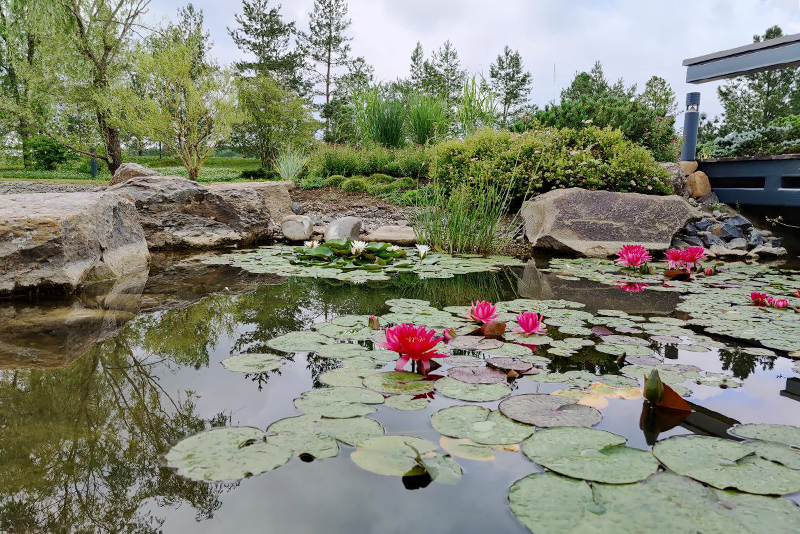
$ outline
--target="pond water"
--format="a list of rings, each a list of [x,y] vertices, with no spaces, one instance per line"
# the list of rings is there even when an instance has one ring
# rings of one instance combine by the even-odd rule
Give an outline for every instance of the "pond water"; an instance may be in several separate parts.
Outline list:
[[[234,354],[272,352],[267,341],[345,315],[381,315],[389,312],[388,298],[424,299],[437,308],[468,305],[471,300],[558,299],[585,304],[583,311],[618,310],[637,316],[675,317],[680,296],[667,292],[630,293],[605,284],[543,272],[547,260],[493,272],[466,274],[447,279],[419,280],[413,275],[355,285],[335,280],[252,275],[231,267],[175,267],[168,257],[142,286],[117,293],[113,310],[105,309],[110,299],[91,295],[50,305],[0,303],[0,434],[0,532],[11,532],[320,533],[529,533],[509,508],[509,489],[516,480],[544,470],[517,450],[494,450],[493,462],[455,458],[463,471],[459,484],[432,484],[430,478],[383,476],[359,468],[349,457],[355,448],[340,442],[337,457],[311,461],[296,456],[276,470],[235,482],[195,482],[166,467],[162,456],[177,442],[202,430],[223,426],[251,426],[264,430],[276,420],[301,414],[292,401],[311,389],[325,387],[319,377],[342,362],[305,353],[290,354],[280,370],[250,374],[227,371],[220,362]],[[723,348],[685,350],[673,344],[653,346],[665,363],[694,365],[706,372],[727,374],[740,388],[694,384],[687,399],[696,411],[665,432],[639,426],[644,399],[608,399],[597,428],[626,436],[629,446],[649,450],[653,439],[688,433],[728,438],[727,429],[738,423],[776,423],[800,426],[800,380],[790,358],[747,354],[734,349],[737,344],[726,338]],[[402,411],[380,404],[373,415],[389,435],[417,436],[439,445],[441,436],[431,425],[431,416],[444,408],[467,403],[434,392],[430,404],[422,410]],[[546,371],[587,370],[594,374],[619,374],[617,357],[581,354],[553,360]],[[564,384],[521,378],[513,381],[513,394],[549,393],[566,388]],[[434,375],[446,375],[449,366],[445,358]],[[499,402],[476,403],[495,410]]]

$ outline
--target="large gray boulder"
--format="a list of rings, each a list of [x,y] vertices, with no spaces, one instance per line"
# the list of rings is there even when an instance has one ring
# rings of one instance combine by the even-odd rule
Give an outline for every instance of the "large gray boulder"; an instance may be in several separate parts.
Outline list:
[[[179,177],[144,176],[132,178],[120,184],[109,187],[107,191],[129,198],[135,203],[139,219],[144,229],[150,249],[210,249],[236,245],[254,244],[274,236],[279,229],[279,221],[291,213],[291,201],[286,184],[282,182],[226,183],[205,185]]]
[[[592,257],[606,257],[617,253],[621,246],[627,244],[640,244],[652,251],[663,251],[670,247],[673,236],[691,220],[701,218],[702,214],[679,196],[658,196],[633,193],[617,193],[605,191],[592,191],[579,188],[554,190],[536,197],[524,204],[521,213],[524,220],[526,236],[535,248],[546,249]]]
[[[0,205],[0,293],[12,293],[42,288],[71,292],[79,287],[102,281],[114,280],[148,269],[149,254],[142,227],[138,221],[135,207],[131,202],[114,194],[102,193],[44,193],[34,194],[3,195]]]
[[[327,227],[324,234],[324,240],[327,241],[335,239],[358,239],[363,223],[361,219],[357,217],[348,216],[333,220]]]
[[[689,197],[691,193],[688,188],[687,183],[686,162],[663,162],[658,165],[670,173],[670,176],[664,180],[671,186],[675,194],[687,198]],[[695,170],[698,163],[694,163]]]
[[[160,173],[156,171],[136,163],[122,163],[115,172],[109,185],[115,185],[136,177],[143,176],[160,176]]]
[[[281,230],[286,240],[296,242],[308,240],[313,233],[313,225],[310,217],[302,215],[291,215],[284,218],[281,223]]]

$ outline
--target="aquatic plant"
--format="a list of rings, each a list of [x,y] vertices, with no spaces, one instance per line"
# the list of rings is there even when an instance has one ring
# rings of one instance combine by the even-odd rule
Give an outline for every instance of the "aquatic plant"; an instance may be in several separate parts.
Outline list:
[[[668,260],[670,269],[683,269],[690,270],[697,267],[702,259],[705,257],[705,248],[698,246],[693,247],[689,247],[683,250],[673,249],[668,250],[665,254]]]
[[[471,302],[471,308],[469,312],[465,317],[480,323],[487,323],[492,321],[498,316],[496,308],[492,303],[485,301]]]
[[[424,259],[428,254],[430,250],[430,246],[418,244],[416,246],[420,259]]]
[[[421,366],[422,374],[426,376],[430,370],[430,358],[445,358],[449,356],[435,351],[436,345],[444,339],[436,336],[435,330],[428,330],[423,326],[416,327],[412,324],[404,323],[385,330],[386,342],[379,345],[399,354],[395,369],[400,372],[408,361],[412,360]]]
[[[371,330],[379,330],[380,328],[380,322],[379,318],[373,315],[372,314],[369,318],[369,326]]]
[[[322,265],[334,267],[345,270],[354,269],[381,269],[389,265],[411,267],[410,262],[401,263],[406,257],[406,250],[390,250],[390,243],[369,243],[353,240],[333,239],[321,245],[316,242],[307,243],[302,247],[296,247],[294,250],[297,256],[295,263],[307,265]]]
[[[789,307],[789,303],[788,299],[769,296],[763,292],[752,291],[748,299],[753,305],[763,307],[769,307],[779,309],[784,309]]]
[[[367,243],[363,241],[356,241],[358,240],[350,242],[350,251],[353,256],[359,256],[366,250]],[[388,246],[387,249],[388,252]]]
[[[305,247],[310,249],[314,249],[320,246],[320,242],[315,240],[311,241],[305,241],[304,244]]]
[[[615,287],[629,293],[640,293],[645,291],[649,287],[648,284],[631,282],[625,283],[626,282],[621,282],[616,284],[615,283]]]
[[[617,262],[625,267],[633,269],[637,269],[642,267],[652,260],[652,259],[647,249],[640,245],[623,245],[617,254],[618,258]]]
[[[527,335],[544,334],[547,332],[547,328],[542,325],[542,318],[538,313],[530,312],[524,312],[517,315],[517,322],[521,328],[513,329],[514,332]]]

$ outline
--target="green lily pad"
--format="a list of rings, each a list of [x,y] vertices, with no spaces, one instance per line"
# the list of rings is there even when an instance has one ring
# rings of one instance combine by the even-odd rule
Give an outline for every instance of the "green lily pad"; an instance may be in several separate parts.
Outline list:
[[[339,446],[334,438],[318,430],[319,416],[305,415],[284,419],[277,421],[270,426],[267,431],[270,435],[268,439],[269,443],[275,444],[291,451],[296,456],[307,454],[316,459],[331,458],[337,456],[339,452]],[[345,421],[355,420],[363,418],[345,419]]]
[[[351,343],[333,343],[333,344],[321,346],[314,351],[317,356],[322,358],[337,359],[342,359],[354,357],[364,357],[366,352],[370,352],[364,347]]]
[[[317,332],[310,332],[303,331],[299,332],[291,332],[269,340],[266,344],[271,348],[283,352],[310,352],[315,351],[324,345],[333,343],[333,339],[330,338]]]
[[[498,357],[520,357],[530,355],[533,351],[528,347],[513,343],[505,343],[502,347],[495,349],[490,349],[485,351],[489,356]]]
[[[522,451],[529,459],[553,471],[570,477],[610,484],[627,484],[643,480],[656,472],[659,467],[659,463],[650,452],[625,446],[627,438],[606,431],[579,427],[560,427],[537,431],[522,443]]]
[[[372,374],[366,377],[363,382],[363,385],[373,391],[385,394],[417,394],[426,393],[433,390],[434,383],[423,376],[419,374],[408,372],[400,372],[392,371]]]
[[[435,391],[447,397],[472,402],[488,402],[501,399],[511,394],[511,387],[504,383],[492,384],[470,384],[459,381],[449,377],[445,377],[436,381],[434,387]]]
[[[477,351],[487,351],[500,349],[504,345],[502,341],[494,339],[489,339],[479,336],[459,336],[452,339],[449,343],[449,347],[453,349]]]
[[[758,442],[736,442],[719,438],[704,436],[676,436],[658,442],[653,449],[653,453],[659,461],[671,470],[720,489],[734,488],[747,493],[767,495],[781,495],[800,491],[800,472],[775,462],[764,456],[771,456],[769,448],[761,449]]]
[[[448,370],[448,376],[456,380],[470,384],[502,384],[507,383],[508,378],[505,372],[489,367],[484,366],[480,367],[472,366],[464,367],[453,367]]]
[[[513,420],[538,427],[574,426],[583,427],[590,427],[602,421],[602,414],[594,408],[578,404],[575,400],[546,394],[526,394],[512,397],[501,402],[498,408],[502,414]]]
[[[351,387],[358,388],[363,386],[363,381],[366,377],[379,372],[377,369],[369,369],[349,368],[345,367],[325,372],[319,376],[319,381],[324,384],[334,387]]]
[[[420,455],[418,461],[431,477],[434,482],[449,485],[455,485],[459,483],[461,479],[462,471],[460,465],[452,459],[451,455],[441,455],[437,454],[432,456]]]
[[[426,409],[430,402],[427,398],[417,398],[416,396],[407,394],[402,394],[400,395],[395,395],[388,397],[385,401],[385,406],[402,411],[413,411]]]
[[[454,355],[456,356],[451,356],[446,360],[449,365],[456,367],[477,367],[485,365],[485,361],[481,358],[476,356],[466,355]]]
[[[357,450],[351,453],[351,460],[361,468],[376,474],[390,476],[404,476],[424,473],[426,471],[418,464],[417,456],[432,453],[437,450],[437,446],[432,442],[419,438],[408,436],[384,436],[369,439],[357,444]]]
[[[249,353],[232,356],[227,358],[220,363],[229,371],[245,373],[257,373],[277,370],[283,365],[286,360],[283,356],[272,354]]]
[[[768,424],[740,424],[732,427],[728,431],[731,435],[742,438],[776,442],[792,447],[800,449],[800,427],[786,425]]]
[[[560,534],[570,532],[585,532],[615,534],[641,534],[645,532],[744,534],[763,532],[788,534],[794,532],[800,519],[800,508],[790,501],[784,499],[725,492],[706,487],[688,478],[668,473],[659,473],[638,484],[612,485],[597,483],[592,484],[551,473],[535,473],[517,481],[510,489],[509,498],[512,511],[525,526],[537,534]]]
[[[431,421],[433,428],[443,435],[455,438],[464,438],[469,439],[479,444],[492,445],[509,445],[521,442],[535,431],[534,427],[513,421],[497,411],[493,411],[480,406],[466,405],[452,407],[441,410],[432,416]]]
[[[303,393],[300,398],[295,399],[294,403],[296,408],[308,414],[331,418],[347,418],[363,416],[373,413],[376,409],[373,405],[384,403],[384,397],[379,393],[366,389],[347,387],[326,388],[316,389]]]
[[[254,427],[223,427],[202,432],[181,441],[171,448],[165,457],[168,466],[177,470],[180,475],[192,480],[205,481],[220,481],[237,480],[270,471],[286,463],[291,457],[291,451],[283,447],[265,442],[265,433]]]
[[[443,436],[440,439],[440,447],[454,457],[475,461],[491,461],[495,460],[495,455],[493,450],[489,446],[476,443],[469,439],[456,439]]]

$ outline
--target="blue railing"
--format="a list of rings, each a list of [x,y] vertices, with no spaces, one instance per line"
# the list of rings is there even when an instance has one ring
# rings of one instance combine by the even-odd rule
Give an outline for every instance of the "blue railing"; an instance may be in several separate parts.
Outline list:
[[[701,160],[698,168],[708,175],[712,188],[721,202],[731,205],[751,205],[800,207],[800,154],[785,155]]]

